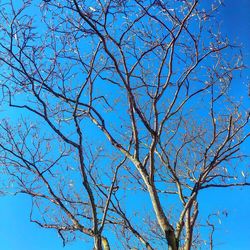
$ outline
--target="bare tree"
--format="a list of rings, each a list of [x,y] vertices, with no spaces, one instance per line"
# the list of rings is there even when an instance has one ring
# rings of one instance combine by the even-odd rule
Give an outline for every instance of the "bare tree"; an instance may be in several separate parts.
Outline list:
[[[214,17],[220,4],[201,5],[198,0],[173,1],[107,0],[80,1],[72,0],[34,1],[24,0],[19,2],[8,0],[1,4],[0,17],[1,29],[0,33],[1,97],[2,115],[0,144],[1,154],[1,169],[5,180],[14,193],[24,193],[32,197],[33,203],[29,219],[42,227],[57,230],[64,243],[82,235],[86,238],[93,239],[95,249],[167,249],[204,249],[204,237],[198,232],[202,221],[199,217],[199,194],[209,188],[241,186],[249,185],[247,172],[241,162],[246,156],[240,147],[250,135],[248,130],[249,114],[243,108],[240,101],[233,97],[230,88],[232,81],[244,68],[242,56],[239,49],[222,36]],[[203,218],[208,229],[207,234],[212,249],[215,226],[209,219]],[[115,236],[115,241],[108,240]]]

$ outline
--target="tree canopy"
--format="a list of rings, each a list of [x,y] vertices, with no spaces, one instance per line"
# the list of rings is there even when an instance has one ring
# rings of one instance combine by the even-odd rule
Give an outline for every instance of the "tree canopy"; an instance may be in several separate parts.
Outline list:
[[[206,245],[213,249],[213,235],[215,226],[211,221],[212,213],[206,218],[199,214],[199,195],[208,189],[250,185],[246,165],[247,154],[241,148],[250,135],[249,128],[249,114],[242,105],[242,100],[232,93],[231,87],[244,69],[243,55],[239,47],[222,34],[215,17],[222,2],[201,3],[197,0],[173,1],[107,0],[79,1],[73,0],[33,1],[23,0],[18,3],[14,1],[4,1],[0,8],[0,66],[1,104],[5,117],[0,124],[0,161],[4,184],[8,186],[13,194],[24,193],[32,197],[30,220],[42,227],[57,230],[64,244],[77,238],[92,239],[94,250],[123,249],[205,249]],[[199,229],[206,227],[205,234]]]

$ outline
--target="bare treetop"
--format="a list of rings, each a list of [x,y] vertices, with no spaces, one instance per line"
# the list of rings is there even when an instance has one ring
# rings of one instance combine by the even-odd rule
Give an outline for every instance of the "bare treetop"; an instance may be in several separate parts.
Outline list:
[[[0,65],[1,105],[6,110],[1,125],[0,147],[1,155],[1,169],[9,178],[4,177],[14,193],[25,193],[33,198],[30,219],[42,227],[56,229],[65,243],[76,238],[94,239],[94,249],[167,249],[203,249],[208,241],[213,250],[213,235],[215,227],[210,220],[214,214],[207,218],[199,217],[199,193],[208,188],[217,187],[249,186],[247,170],[241,162],[246,156],[241,147],[250,135],[248,127],[249,115],[232,93],[231,88],[234,78],[240,79],[239,74],[244,68],[242,53],[238,47],[221,34],[215,18],[220,2],[210,5],[197,1],[78,1],[74,0],[52,1],[24,1],[19,4],[7,0],[0,6]],[[201,223],[207,223],[207,239],[199,233]]]

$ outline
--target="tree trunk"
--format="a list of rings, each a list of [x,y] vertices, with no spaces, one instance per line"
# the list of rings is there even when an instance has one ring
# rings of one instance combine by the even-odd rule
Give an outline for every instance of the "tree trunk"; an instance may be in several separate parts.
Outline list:
[[[168,236],[166,236],[168,243],[168,250],[178,250],[179,247],[177,246],[179,245],[177,240],[175,236],[174,230],[170,231],[168,234]]]
[[[168,243],[168,249],[171,250],[178,250],[178,242],[175,236],[175,231],[173,227],[170,224],[167,218],[166,217],[161,205],[160,202],[158,195],[155,188],[154,184],[147,183],[147,187],[149,192],[153,207],[154,210],[157,218],[157,220],[163,232],[164,233]]]
[[[101,236],[95,236],[94,239],[94,249],[92,250],[103,250],[102,245],[102,243]]]

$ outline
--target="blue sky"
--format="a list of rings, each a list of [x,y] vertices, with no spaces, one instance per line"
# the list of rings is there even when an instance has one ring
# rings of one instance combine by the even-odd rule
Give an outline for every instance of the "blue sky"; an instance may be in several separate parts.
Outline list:
[[[68,245],[63,248],[61,240],[55,231],[51,230],[45,230],[40,228],[36,225],[29,222],[30,198],[23,196],[16,197],[0,197],[0,239],[1,249],[6,250],[58,250],[62,249],[69,250],[89,249],[85,243],[81,241],[77,241]],[[249,214],[250,202],[250,189],[223,189],[217,190],[213,189],[209,191],[204,192],[204,196],[201,196],[202,203],[200,214],[214,212],[227,208],[228,213],[228,217],[221,215],[221,225],[218,221],[218,229],[215,233],[217,244],[215,249],[222,250],[248,250],[250,243]],[[249,13],[250,5],[250,1],[246,0],[229,0],[225,2],[225,8],[221,9],[220,18],[222,31],[228,35],[232,39],[236,39],[244,44],[243,52],[246,56],[246,64],[250,64],[250,18]],[[239,89],[236,80],[232,90],[239,95],[246,95],[241,92],[247,89]],[[246,108],[250,104],[248,99],[245,103]],[[214,191],[217,194],[214,196]]]

